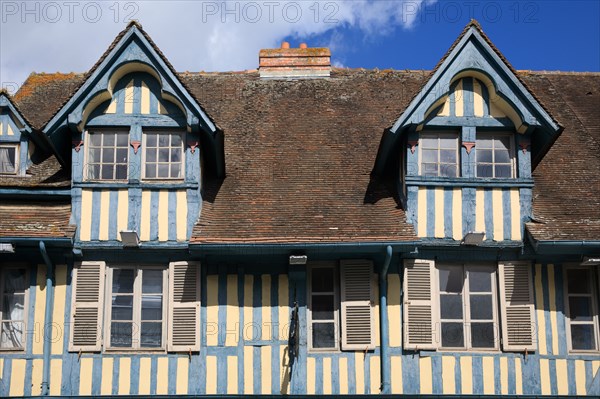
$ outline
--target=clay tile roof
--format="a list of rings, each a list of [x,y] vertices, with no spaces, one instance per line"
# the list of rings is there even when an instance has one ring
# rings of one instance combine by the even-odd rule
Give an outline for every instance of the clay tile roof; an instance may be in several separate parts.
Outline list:
[[[75,225],[69,225],[70,212],[71,206],[70,202],[66,203],[56,203],[40,202],[26,203],[16,200],[3,200],[0,204],[0,237],[22,238],[30,237],[51,238],[72,238],[75,230]]]

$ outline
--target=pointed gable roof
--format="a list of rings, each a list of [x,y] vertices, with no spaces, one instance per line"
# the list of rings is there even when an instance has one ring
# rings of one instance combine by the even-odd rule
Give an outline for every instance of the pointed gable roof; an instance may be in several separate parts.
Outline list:
[[[0,89],[0,108],[6,107],[16,120],[20,128],[30,133],[32,132],[32,125],[27,119],[14,102],[10,94],[4,89]]]

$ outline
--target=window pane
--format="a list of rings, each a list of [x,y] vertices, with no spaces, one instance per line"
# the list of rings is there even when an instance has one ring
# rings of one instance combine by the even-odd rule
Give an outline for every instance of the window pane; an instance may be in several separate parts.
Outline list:
[[[128,134],[124,133],[119,133],[117,136],[117,146],[122,147],[128,147]]]
[[[170,154],[170,161],[173,162],[180,162],[181,158],[180,153],[181,155],[181,150],[179,149],[171,149]]]
[[[468,270],[469,280],[469,292],[491,292],[491,272],[486,271],[482,271]]]
[[[115,134],[113,133],[104,133],[103,135],[104,143],[103,141],[103,146],[106,147],[114,146],[115,144]]]
[[[154,148],[147,148],[146,151],[146,162],[156,162],[157,154],[157,150]]]
[[[508,150],[510,147],[510,138],[507,136],[500,136],[502,137],[497,137],[494,139],[494,143],[495,149],[501,149]]]
[[[181,136],[177,134],[173,134],[171,137],[171,144],[173,147],[180,146],[181,146],[182,141],[182,137]]]
[[[135,270],[133,269],[113,269],[113,276],[112,293],[133,293],[134,274]]]
[[[491,163],[493,161],[492,156],[492,151],[490,150],[481,149],[476,147],[477,162]]]
[[[103,151],[102,158],[102,162],[105,163],[113,163],[114,161],[114,150],[111,148],[105,148]]]
[[[441,176],[450,177],[456,177],[457,175],[457,166],[454,164],[441,164],[440,167],[440,174]]]
[[[24,320],[24,302],[25,296],[22,294],[7,294],[9,295],[4,295],[2,307],[2,320]]]
[[[100,134],[91,134],[89,135],[90,141],[90,145],[96,147],[100,147],[101,145],[102,135]]]
[[[438,166],[439,165],[431,163],[433,164],[424,163],[423,165],[422,163],[422,174],[426,176],[437,176],[438,174]]]
[[[161,134],[159,135],[158,136],[158,146],[161,147],[165,147],[169,146],[169,139],[170,135],[168,134]]]
[[[590,287],[589,282],[591,281],[591,277],[588,269],[569,269],[567,273],[568,283],[568,292],[571,294],[585,294],[590,293]]]
[[[169,165],[167,164],[160,164],[158,165],[158,169],[157,176],[160,178],[168,178],[169,176]]]
[[[9,293],[22,292],[25,290],[27,285],[25,279],[26,273],[26,269],[8,269],[5,273],[5,277],[4,292],[5,294]]]
[[[422,150],[422,158],[423,156],[422,162],[429,163],[436,163],[437,161],[437,150]]]
[[[452,149],[456,148],[457,140],[455,137],[444,136],[440,136],[440,148],[451,149]]]
[[[163,285],[163,271],[161,270],[144,269],[142,272],[142,293],[162,293]]]
[[[498,178],[508,178],[512,177],[512,167],[509,165],[496,165],[495,168],[495,177]]]
[[[463,312],[462,295],[453,295],[442,294],[440,297],[440,301],[441,319],[463,319]]]
[[[438,140],[436,136],[436,138],[430,137],[422,137],[421,140],[421,144],[423,147],[424,148],[430,148],[428,149],[434,148],[438,148]]]
[[[476,141],[476,148],[481,149],[485,148],[490,149],[492,148],[492,140],[487,138],[483,139],[477,138]]]
[[[493,314],[492,295],[470,295],[470,307],[471,319],[478,320],[489,320],[493,319]]]
[[[121,347],[128,348],[132,347],[132,323],[112,322],[111,325],[111,333],[110,342],[112,347]]]
[[[101,178],[104,179],[113,179],[113,172],[114,166],[112,165],[102,165],[102,171]]]
[[[494,153],[494,161],[497,163],[510,163],[510,156],[508,151],[506,150],[496,150]]]
[[[0,343],[0,348],[23,348],[24,322],[3,322],[1,326]]]
[[[150,322],[142,322],[141,325],[141,347],[148,348],[156,348],[161,347],[162,343],[162,323]]]
[[[171,177],[174,178],[179,178],[181,177],[180,170],[180,165],[178,164],[173,164],[175,165],[171,165]]]
[[[150,320],[162,320],[162,295],[144,295],[142,298],[141,320],[145,321]]]
[[[333,295],[314,295],[312,298],[312,318],[315,320],[330,320],[334,319],[334,299]]]
[[[112,311],[111,320],[133,320],[133,295],[113,295],[112,300]]]
[[[156,147],[157,145],[157,135],[155,134],[147,134],[146,137],[146,146],[149,147]]]
[[[477,177],[493,177],[493,166],[488,164],[478,164],[477,167]]]
[[[125,180],[128,178],[127,173],[127,165],[117,165],[116,168],[116,179],[121,180]]]
[[[312,292],[333,292],[334,288],[334,268],[312,268],[312,280],[311,282]]]
[[[89,165],[88,168],[88,178],[93,179],[99,179],[100,177],[100,165],[98,164],[94,165]]]
[[[101,153],[101,149],[99,148],[93,148],[88,151],[89,157],[88,162],[91,163],[96,163],[100,162]]]
[[[336,348],[335,332],[335,328],[334,323],[312,323],[312,343],[314,348]]]
[[[169,162],[169,149],[167,149],[161,148],[160,150],[159,148],[158,161],[161,162]]]
[[[471,323],[471,337],[472,347],[477,348],[495,348],[495,328],[493,323]]]
[[[441,323],[442,347],[464,347],[464,340],[463,323],[445,323]]]
[[[581,325],[571,325],[571,335],[572,345],[574,350],[596,350],[596,345],[594,335],[594,328],[593,324],[585,324]]]
[[[145,176],[148,178],[156,178],[156,165],[154,164],[147,164],[146,167],[146,171]]]
[[[128,157],[128,149],[126,148],[119,148],[118,150],[117,148],[117,153],[116,162],[119,163],[127,163]]]
[[[462,267],[456,267],[447,269],[439,268],[439,282],[441,291],[456,293],[461,293],[463,289],[463,271]]]
[[[570,316],[571,320],[576,321],[592,321],[593,319],[591,301],[591,297],[569,297],[569,306]]]
[[[440,153],[441,162],[444,163],[456,163],[456,151],[454,150],[441,150]]]

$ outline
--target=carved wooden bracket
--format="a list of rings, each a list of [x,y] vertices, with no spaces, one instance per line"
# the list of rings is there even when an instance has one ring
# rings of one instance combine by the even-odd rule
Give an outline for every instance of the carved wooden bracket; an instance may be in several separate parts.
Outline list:
[[[474,142],[462,142],[462,146],[466,148],[467,154],[470,154],[471,151],[473,147],[474,147],[476,143]]]
[[[407,143],[410,148],[412,154],[414,154],[415,150],[415,148],[418,144],[418,140],[411,140],[413,141],[408,141]]]
[[[531,144],[530,141],[522,140],[519,143],[519,145],[521,148],[524,155],[527,151],[527,149],[530,145]]]
[[[80,148],[83,144],[84,143],[83,140],[73,140],[72,143],[73,147],[77,153],[78,152],[80,151]]]
[[[141,144],[141,141],[131,141],[131,146],[132,146],[134,150],[134,154],[137,154],[139,148]]]
[[[197,140],[195,141],[188,141],[187,145],[190,147],[192,155],[193,154],[195,153],[195,149],[198,147],[199,143]]]

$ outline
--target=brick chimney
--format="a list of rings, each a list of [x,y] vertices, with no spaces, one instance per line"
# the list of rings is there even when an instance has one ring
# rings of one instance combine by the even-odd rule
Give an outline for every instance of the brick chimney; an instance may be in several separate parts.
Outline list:
[[[330,76],[331,66],[331,51],[327,48],[310,48],[303,42],[299,48],[290,48],[289,43],[283,42],[280,49],[261,49],[259,55],[259,72],[261,78],[293,78],[297,79],[306,78],[321,78]]]

